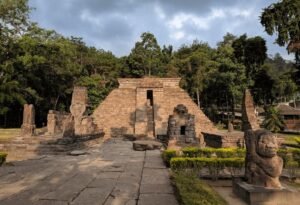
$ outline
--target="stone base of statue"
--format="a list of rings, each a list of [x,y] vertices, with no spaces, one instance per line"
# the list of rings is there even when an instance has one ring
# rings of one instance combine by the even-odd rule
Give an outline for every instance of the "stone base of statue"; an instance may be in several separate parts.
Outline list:
[[[237,196],[244,200],[247,204],[252,205],[287,205],[298,204],[299,202],[299,194],[300,193],[295,190],[288,188],[275,189],[262,187],[263,186],[257,186],[250,184],[246,183],[242,178],[234,178],[233,181],[232,185],[233,193]]]

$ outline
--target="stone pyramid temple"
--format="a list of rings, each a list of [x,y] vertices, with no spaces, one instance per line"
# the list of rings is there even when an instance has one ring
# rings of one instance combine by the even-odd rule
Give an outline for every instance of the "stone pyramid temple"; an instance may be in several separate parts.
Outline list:
[[[199,108],[184,90],[179,87],[180,78],[154,78],[147,77],[143,78],[124,78],[118,79],[119,87],[111,92],[95,111],[92,116],[96,124],[104,130],[106,139],[111,136],[119,136],[125,134],[147,135],[149,137],[153,137],[167,134],[168,120],[169,116],[173,114],[173,110],[177,105],[182,104],[187,108],[189,113],[195,115],[195,126],[196,136],[201,136],[201,132],[213,132],[216,130],[211,122]]]

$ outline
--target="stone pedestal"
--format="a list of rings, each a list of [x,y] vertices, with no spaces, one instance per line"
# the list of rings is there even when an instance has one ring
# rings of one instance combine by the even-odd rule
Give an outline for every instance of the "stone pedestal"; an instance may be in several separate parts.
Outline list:
[[[286,205],[299,204],[300,200],[298,196],[296,196],[300,193],[296,191],[291,189],[286,188],[278,189],[264,188],[266,187],[252,185],[247,183],[240,178],[237,178],[233,179],[233,193],[244,200],[244,201],[250,205]]]

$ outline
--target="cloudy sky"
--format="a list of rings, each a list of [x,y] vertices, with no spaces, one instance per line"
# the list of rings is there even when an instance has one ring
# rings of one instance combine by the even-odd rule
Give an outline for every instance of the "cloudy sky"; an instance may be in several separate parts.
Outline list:
[[[215,48],[217,42],[222,40],[222,37],[228,32],[238,36],[247,33],[248,37],[259,35],[267,40],[268,54],[273,55],[278,51],[285,59],[292,59],[293,57],[288,55],[285,49],[274,44],[274,38],[267,35],[259,22],[259,17],[263,9],[272,3],[277,2],[277,0],[47,0],[29,0],[29,5],[35,8],[31,15],[31,19],[36,22],[41,26],[48,29],[53,29],[62,34],[68,36],[82,37],[88,45],[112,51],[115,55],[120,56],[127,55],[134,46],[134,43],[139,40],[142,32],[152,32],[156,37],[160,45],[173,45],[176,49],[183,44],[190,44],[195,39],[207,42]]]

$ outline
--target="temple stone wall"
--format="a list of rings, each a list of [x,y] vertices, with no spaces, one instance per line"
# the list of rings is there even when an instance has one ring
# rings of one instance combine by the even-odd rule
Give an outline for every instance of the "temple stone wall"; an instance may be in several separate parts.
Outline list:
[[[70,117],[70,113],[61,112],[52,110],[49,110],[49,112],[47,116],[47,131],[49,135],[54,135],[58,133],[62,133],[64,129],[64,127],[66,120]]]
[[[92,115],[96,124],[101,128],[102,128],[105,133],[105,137],[115,136],[125,134],[125,133],[130,134],[134,133],[135,112],[136,100],[136,93],[135,89],[125,88],[120,88],[112,91],[100,105],[96,109]]]
[[[195,115],[195,120],[196,124],[195,128],[197,137],[201,135],[201,131],[212,132],[216,130],[212,123],[198,107],[184,90],[179,87],[180,78],[146,78],[134,79],[127,78],[123,79],[119,79],[119,88],[112,91],[93,113],[93,117],[97,125],[102,128],[106,134],[105,137],[116,136],[124,134],[144,134],[149,136],[156,135],[167,135],[168,117],[173,113],[173,109],[179,104],[182,104],[186,106],[191,114]],[[147,91],[150,90],[153,92],[153,106],[149,105],[149,101],[147,101]],[[152,126],[151,121],[153,122],[154,131],[150,130]],[[151,119],[150,112],[151,110],[153,113],[153,119]]]

